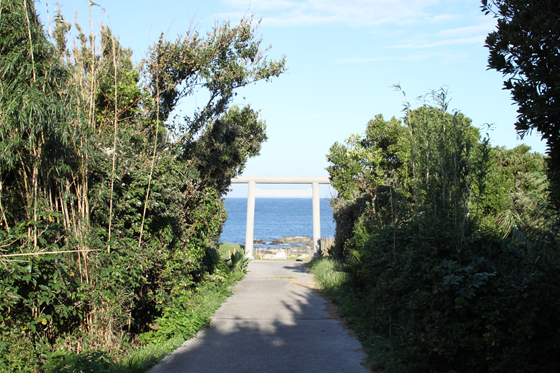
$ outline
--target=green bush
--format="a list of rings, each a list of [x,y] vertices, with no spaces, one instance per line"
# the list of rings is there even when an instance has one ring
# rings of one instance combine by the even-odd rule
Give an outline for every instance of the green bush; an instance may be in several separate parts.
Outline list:
[[[78,23],[71,29],[60,10],[56,14],[52,41],[47,38],[32,1],[1,1],[0,7],[0,149],[0,279],[0,371],[80,370],[117,371],[114,363],[160,318],[161,328],[152,338],[159,341],[189,336],[208,323],[209,313],[196,311],[197,289],[238,279],[240,271],[234,270],[217,254],[217,240],[227,216],[221,196],[228,188],[231,178],[241,173],[249,157],[257,156],[266,137],[264,120],[249,105],[241,108],[231,104],[236,90],[250,83],[279,76],[285,70],[285,60],[267,60],[253,21],[245,18],[236,26],[225,23],[204,34],[191,30],[172,42],[161,36],[138,65],[132,64],[131,51],[122,47],[110,29],[101,25],[100,35],[85,34]],[[170,117],[182,99],[201,90],[211,98],[207,104],[182,118]],[[184,309],[174,302],[179,299],[190,304]]]
[[[319,257],[321,258],[316,258],[311,261],[308,268],[313,275],[323,291],[328,295],[332,295],[332,293],[336,291],[346,282],[348,277],[345,272],[341,271],[340,264],[336,259],[329,257]]]
[[[560,325],[560,282],[556,274],[560,268],[557,261],[545,260],[510,241],[488,238],[471,239],[459,252],[453,241],[453,224],[445,221],[430,222],[417,233],[418,226],[401,227],[394,236],[392,231],[379,231],[364,247],[363,282],[367,296],[365,300],[370,308],[372,328],[401,346],[399,355],[412,371],[450,371],[464,372],[479,371],[525,372],[534,370],[552,372],[560,369],[560,359],[556,353],[560,340],[557,330]],[[392,249],[397,236],[396,251]]]
[[[369,122],[364,136],[352,136],[344,145],[334,144],[328,157],[333,184],[340,193],[333,203],[337,232],[333,255],[344,260],[338,266],[350,276],[341,288],[345,294],[335,294],[348,314],[360,320],[357,325],[363,339],[370,342],[370,356],[379,356],[384,347],[373,341],[377,335],[389,348],[392,362],[384,367],[393,371],[436,372],[552,372],[560,370],[560,355],[556,353],[560,344],[560,283],[557,274],[560,269],[557,217],[549,207],[546,176],[545,159],[524,145],[511,150],[490,147],[489,137],[479,140],[478,132],[460,112],[448,113],[445,91],[431,92],[437,106],[425,105],[412,111],[407,103],[404,125],[394,119],[388,122],[379,116]]]

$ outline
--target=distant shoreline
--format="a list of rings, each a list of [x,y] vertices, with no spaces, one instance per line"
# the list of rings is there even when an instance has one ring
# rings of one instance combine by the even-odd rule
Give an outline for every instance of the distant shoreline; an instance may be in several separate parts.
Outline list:
[[[308,197],[288,196],[256,196],[255,199],[312,199],[312,197]],[[247,197],[221,197],[224,199],[247,199]],[[320,197],[321,200],[332,200],[332,198],[328,197]]]
[[[254,230],[253,237],[269,243],[282,237],[307,236],[311,238],[313,234],[312,217],[312,198],[297,197],[293,198],[264,198],[256,198]],[[247,198],[234,197],[223,199],[228,215],[228,219],[224,225],[222,233],[218,240],[219,242],[241,244],[245,243],[246,224]],[[332,207],[329,199],[323,197],[320,201],[321,213],[321,237],[327,237],[334,236],[335,226],[332,216]],[[274,245],[265,244],[260,247],[273,247]]]

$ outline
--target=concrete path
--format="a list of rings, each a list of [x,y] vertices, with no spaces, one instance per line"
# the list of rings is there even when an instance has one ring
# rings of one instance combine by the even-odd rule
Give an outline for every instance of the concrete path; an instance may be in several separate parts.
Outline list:
[[[234,287],[234,293],[215,313],[211,326],[184,344],[148,373],[179,373],[302,372],[340,373],[345,372],[369,372],[360,364],[366,356],[359,342],[323,309],[327,302],[313,290],[313,277],[304,270],[303,262],[281,261],[255,261],[249,264],[247,276]]]

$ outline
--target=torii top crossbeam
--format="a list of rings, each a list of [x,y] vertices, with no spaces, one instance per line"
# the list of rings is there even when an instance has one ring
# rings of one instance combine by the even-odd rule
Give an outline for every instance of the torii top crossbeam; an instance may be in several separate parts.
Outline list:
[[[322,184],[330,184],[330,180],[328,176],[239,176],[230,180],[233,183],[248,183],[251,181],[261,184],[311,184],[315,183]]]

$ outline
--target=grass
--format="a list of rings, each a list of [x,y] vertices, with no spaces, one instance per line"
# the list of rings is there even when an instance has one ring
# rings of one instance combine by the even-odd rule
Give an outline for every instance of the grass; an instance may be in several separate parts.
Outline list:
[[[345,265],[330,257],[320,257],[312,260],[308,267],[325,296],[338,306],[338,310],[345,319],[346,323],[357,335],[368,356],[368,364],[370,368],[376,371],[394,372],[401,371],[403,367],[393,352],[393,348],[391,342],[373,331],[369,321],[368,309],[365,296],[358,287],[352,286],[350,276],[343,271]]]
[[[320,258],[316,258],[310,262],[309,267],[311,272],[315,277],[316,281],[320,286],[327,296],[331,296],[344,286],[348,279],[348,275],[344,272],[340,271],[340,266],[337,261],[329,257],[324,257]]]
[[[48,373],[106,372],[113,373],[141,373],[156,365],[165,357],[181,346],[184,341],[190,339],[198,332],[210,324],[210,318],[232,292],[233,286],[245,276],[244,268],[237,268],[230,271],[218,271],[199,284],[193,291],[175,298],[172,304],[168,305],[163,312],[163,316],[155,320],[154,324],[159,324],[159,330],[141,334],[132,344],[123,340],[122,349],[109,351],[97,350],[86,350],[80,353],[63,350],[48,354],[46,363],[41,371]],[[2,352],[0,348],[0,373],[15,371],[37,371],[32,368],[24,370],[20,369],[4,369],[6,364],[2,360]]]
[[[219,244],[219,248],[218,250],[222,258],[226,259],[226,260],[230,258],[232,253],[234,253],[234,251],[241,251],[245,249],[241,246],[241,245],[229,243],[221,243]]]
[[[192,307],[193,313],[201,317],[209,319],[214,313],[219,308],[226,298],[232,294],[232,287],[240,280],[244,277],[244,271],[240,270],[234,270],[226,276],[223,281],[218,281],[206,282],[199,286],[194,294],[190,297],[189,302]],[[162,343],[151,343],[131,351],[119,364],[128,373],[141,373],[154,366],[166,356],[179,347],[185,341],[185,337],[173,337]]]
[[[232,292],[232,287],[244,277],[245,272],[242,267],[228,272],[224,271],[214,275],[203,282],[191,293],[177,297],[175,301],[166,308],[163,316],[153,323],[159,323],[159,331],[141,334],[137,341],[142,340],[144,344],[136,347],[127,344],[122,352],[88,351],[78,354],[66,351],[62,352],[51,361],[46,368],[47,373],[62,372],[86,372],[137,373],[143,372],[156,365],[165,357],[181,346],[184,341],[189,339],[210,324],[210,318]],[[185,322],[190,320],[198,320],[202,322]]]
[[[131,352],[119,365],[123,366],[124,371],[131,373],[141,373],[156,365],[165,357],[182,345],[184,338],[180,337],[175,337],[162,344],[150,344],[131,351]]]

